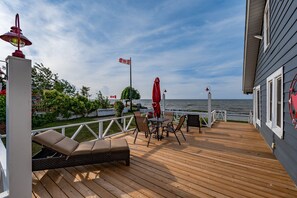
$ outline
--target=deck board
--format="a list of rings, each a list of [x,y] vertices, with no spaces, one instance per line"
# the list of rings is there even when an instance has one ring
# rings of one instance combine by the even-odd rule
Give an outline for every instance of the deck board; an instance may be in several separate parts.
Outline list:
[[[141,133],[133,145],[134,137],[132,132],[120,135],[115,138],[124,138],[128,141],[131,152],[131,163],[129,167],[125,166],[123,162],[117,162],[73,167],[42,171],[37,171],[32,173],[33,188],[32,197],[270,197],[297,197],[297,188],[282,166],[274,156],[257,130],[250,124],[227,122],[215,123],[213,128],[202,128],[202,134],[194,127],[190,127],[190,132],[184,132],[187,139],[186,143],[179,134],[182,145],[179,146],[173,134],[160,141],[152,139],[149,147],[147,147],[147,139]]]

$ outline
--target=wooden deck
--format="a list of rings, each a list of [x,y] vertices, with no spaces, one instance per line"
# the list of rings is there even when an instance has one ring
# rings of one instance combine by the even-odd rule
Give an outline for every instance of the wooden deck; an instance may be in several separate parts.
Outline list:
[[[212,129],[202,128],[203,134],[199,134],[197,129],[193,127],[186,135],[187,141],[186,143],[180,135],[181,147],[177,142],[173,134],[159,142],[153,138],[150,147],[146,147],[147,139],[140,135],[135,144],[133,144],[133,135],[130,133],[119,138],[127,138],[131,151],[131,164],[128,168],[122,163],[107,163],[99,165],[92,165],[33,172],[32,177],[33,192],[32,197],[106,197],[231,197],[297,197],[297,188],[281,165],[276,159],[258,132],[250,124],[234,123],[230,122],[224,123],[216,123]]]

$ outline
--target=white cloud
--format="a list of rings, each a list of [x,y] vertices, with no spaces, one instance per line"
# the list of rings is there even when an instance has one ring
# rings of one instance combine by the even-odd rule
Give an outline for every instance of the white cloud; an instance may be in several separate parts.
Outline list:
[[[0,2],[0,9],[4,12],[0,12],[0,33],[6,33],[14,22],[14,13],[20,12],[21,27],[25,36],[32,40],[33,45],[23,48],[26,57],[32,59],[33,62],[42,63],[63,78],[74,84],[78,89],[83,85],[91,87],[93,97],[100,89],[105,96],[115,95],[119,97],[122,90],[129,85],[129,66],[118,63],[118,58],[128,58],[132,56],[133,86],[140,91],[142,98],[151,98],[152,85],[155,77],[159,76],[161,80],[161,87],[167,89],[168,98],[202,98],[206,86],[211,85],[217,91],[216,98],[245,98],[241,91],[241,73],[237,76],[231,76],[230,70],[242,71],[242,53],[243,43],[244,9],[234,15],[230,15],[231,10],[238,10],[238,6],[234,8],[230,7],[226,10],[215,10],[214,14],[218,16],[215,21],[211,17],[211,13],[204,12],[200,14],[191,9],[192,5],[199,5],[201,1],[186,1],[154,3],[151,10],[146,10],[140,5],[130,5],[122,1],[112,2],[74,1],[58,2],[54,3],[50,1],[5,1]],[[3,43],[0,46],[2,59],[13,51],[13,47]],[[193,15],[181,16],[168,20],[179,14],[185,15],[186,12],[193,12]],[[234,43],[227,44],[227,39],[233,39]]]

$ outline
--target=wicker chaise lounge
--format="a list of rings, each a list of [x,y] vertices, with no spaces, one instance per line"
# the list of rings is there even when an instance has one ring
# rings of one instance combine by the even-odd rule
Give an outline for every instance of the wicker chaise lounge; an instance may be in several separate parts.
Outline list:
[[[130,161],[130,152],[129,147],[126,140],[122,139],[100,140],[84,142],[79,143],[76,141],[64,136],[61,134],[53,130],[48,130],[48,131],[38,134],[32,137],[32,141],[43,146],[42,150],[32,157],[32,169],[33,171],[66,167],[100,163],[107,162],[124,160],[129,167]]]

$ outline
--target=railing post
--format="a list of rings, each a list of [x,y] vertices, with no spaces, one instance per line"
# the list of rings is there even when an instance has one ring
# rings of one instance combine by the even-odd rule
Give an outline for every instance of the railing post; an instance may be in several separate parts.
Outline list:
[[[124,118],[123,127],[123,132],[126,132],[127,128],[126,130],[126,118]]]
[[[66,136],[65,135],[65,128],[66,127],[62,128],[62,135]]]
[[[224,122],[227,122],[227,112],[228,111],[224,110]]]
[[[20,197],[28,198],[32,196],[32,151],[31,147],[32,143],[31,138],[31,69],[31,60],[9,56],[7,58],[8,63],[7,68],[8,83],[7,81],[6,106],[6,115],[7,147],[7,162],[9,197],[13,198]]]
[[[208,127],[211,128],[212,121],[211,120],[212,117],[211,112],[211,93],[209,90],[208,95]]]
[[[248,121],[250,124],[253,123],[253,114],[252,110],[250,110],[249,115]]]
[[[103,133],[103,122],[101,121],[99,121],[99,134],[98,135],[99,139],[102,139]]]

